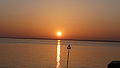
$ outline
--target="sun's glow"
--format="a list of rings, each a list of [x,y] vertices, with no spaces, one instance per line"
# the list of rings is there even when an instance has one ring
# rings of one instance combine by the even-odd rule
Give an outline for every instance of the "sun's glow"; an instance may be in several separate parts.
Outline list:
[[[57,32],[57,36],[62,36],[62,32]]]

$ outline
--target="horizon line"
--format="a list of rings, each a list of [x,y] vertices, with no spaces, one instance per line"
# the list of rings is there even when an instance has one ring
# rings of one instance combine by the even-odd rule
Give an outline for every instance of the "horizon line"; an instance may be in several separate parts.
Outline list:
[[[66,39],[68,38],[63,39],[53,38],[32,38],[28,37],[30,38],[24,37],[0,37],[0,38],[4,38],[17,39],[36,39],[49,40],[65,40],[78,41],[88,41],[101,42],[120,42],[120,40],[87,40],[75,39]]]

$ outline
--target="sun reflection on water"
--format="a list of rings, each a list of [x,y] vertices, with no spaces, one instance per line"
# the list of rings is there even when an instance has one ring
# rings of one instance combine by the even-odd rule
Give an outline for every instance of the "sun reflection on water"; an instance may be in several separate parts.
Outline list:
[[[60,40],[58,40],[57,45],[57,58],[56,59],[57,63],[56,68],[61,68],[60,61]]]

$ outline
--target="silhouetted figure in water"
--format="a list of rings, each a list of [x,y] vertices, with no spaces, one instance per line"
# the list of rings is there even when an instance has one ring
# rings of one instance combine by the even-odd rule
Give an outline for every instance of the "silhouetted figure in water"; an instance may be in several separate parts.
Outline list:
[[[120,68],[120,61],[112,61],[109,65],[108,63],[108,68]]]
[[[67,68],[69,68],[69,55],[71,47],[70,44],[69,44],[67,48],[68,50],[67,61]]]

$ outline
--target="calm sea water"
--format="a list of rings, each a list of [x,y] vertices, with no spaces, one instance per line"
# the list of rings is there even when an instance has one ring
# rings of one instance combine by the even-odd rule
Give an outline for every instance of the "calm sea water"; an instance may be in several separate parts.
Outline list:
[[[96,42],[78,41],[70,41],[56,40],[43,40],[25,39],[14,39],[0,38],[0,68],[66,68],[67,52],[67,46],[70,42],[72,48],[70,51],[70,55],[69,68],[107,68],[107,64],[111,62],[113,60],[120,60],[120,43],[110,42]]]

